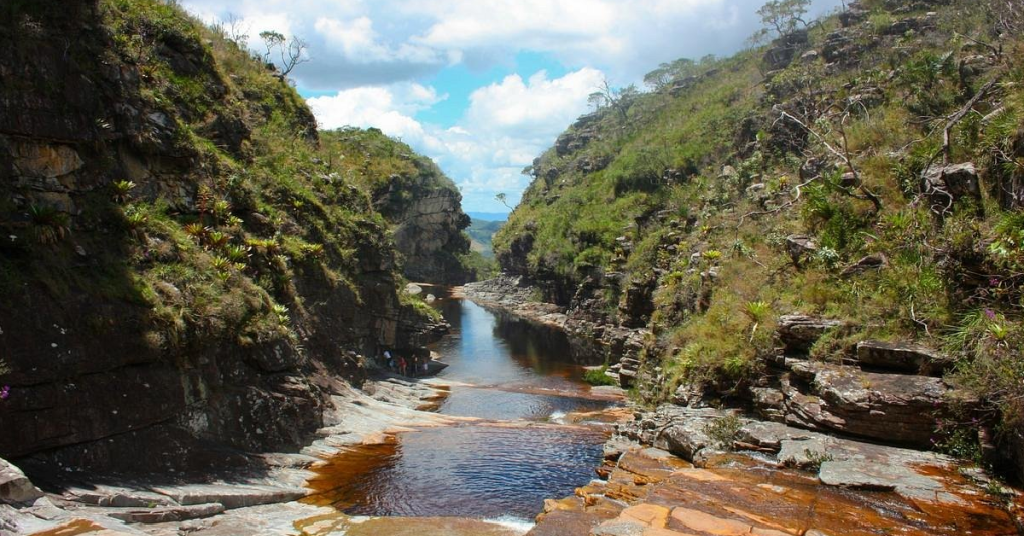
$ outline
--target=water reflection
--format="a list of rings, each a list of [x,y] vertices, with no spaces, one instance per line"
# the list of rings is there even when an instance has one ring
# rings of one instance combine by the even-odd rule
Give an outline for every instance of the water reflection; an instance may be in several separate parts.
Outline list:
[[[318,504],[329,504],[353,515],[450,516],[487,518],[511,515],[528,520],[542,510],[544,498],[563,496],[590,479],[605,436],[598,431],[586,428],[541,426],[515,427],[473,425],[454,428],[431,429],[401,434],[398,444],[371,448],[366,455],[347,456],[335,465],[318,470],[325,477],[310,482],[310,486],[321,493],[313,500]]]
[[[439,411],[446,414],[484,418],[491,422],[398,434],[390,445],[362,447],[338,457],[317,470],[319,476],[309,484],[318,493],[311,502],[333,505],[349,514],[378,515],[494,517],[512,515],[528,520],[542,510],[544,498],[565,496],[593,477],[607,433],[604,429],[547,424],[548,419],[576,411],[592,411],[608,407],[608,401],[594,399],[580,379],[581,368],[571,362],[568,342],[561,332],[492,313],[468,301],[443,298],[434,304],[452,325],[454,331],[432,348],[448,366],[438,377],[473,386],[455,384]],[[441,296],[435,287],[424,291]]]

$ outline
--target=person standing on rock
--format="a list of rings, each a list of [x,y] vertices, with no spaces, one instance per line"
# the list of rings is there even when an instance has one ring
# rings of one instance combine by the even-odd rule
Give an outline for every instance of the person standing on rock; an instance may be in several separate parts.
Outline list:
[[[404,357],[400,356],[398,358],[398,371],[400,375],[406,375],[407,369],[407,363]]]
[[[383,366],[389,368],[393,368],[393,360],[391,354],[389,350],[385,350],[383,353]]]

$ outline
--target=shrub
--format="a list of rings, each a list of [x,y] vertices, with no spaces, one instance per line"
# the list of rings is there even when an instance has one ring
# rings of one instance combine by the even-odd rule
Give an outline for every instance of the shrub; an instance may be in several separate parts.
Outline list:
[[[725,416],[714,419],[705,424],[704,428],[704,432],[715,442],[717,447],[726,450],[732,450],[735,441],[743,424],[741,419],[736,414],[730,414]]]
[[[589,369],[584,372],[583,376],[583,380],[587,383],[594,386],[610,386],[617,385],[616,380],[606,374],[608,367],[607,365],[597,369]]]

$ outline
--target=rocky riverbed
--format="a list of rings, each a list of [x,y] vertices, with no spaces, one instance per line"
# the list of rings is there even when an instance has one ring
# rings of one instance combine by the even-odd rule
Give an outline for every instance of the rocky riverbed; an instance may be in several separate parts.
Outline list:
[[[839,364],[809,360],[806,351],[819,337],[843,325],[828,319],[791,315],[779,319],[779,354],[771,358],[761,381],[744,389],[737,409],[722,409],[714,394],[681,387],[668,405],[636,413],[630,422],[621,424],[605,448],[605,464],[596,471],[600,477],[577,489],[573,497],[548,501],[530,536],[691,536],[758,534],[764,536],[806,535],[819,536],[893,534],[916,535],[1024,535],[1022,493],[992,479],[985,471],[969,463],[931,451],[937,420],[949,415],[957,394],[939,377],[950,361],[933,350],[904,344],[865,340],[858,345],[856,359]],[[506,278],[467,285],[465,295],[497,308],[563,328],[578,340],[594,334],[601,338],[626,328],[579,329],[581,312],[535,301],[538,293],[523,278]],[[609,374],[628,385],[620,372],[627,363],[630,382],[637,372],[628,353]],[[643,330],[631,329],[628,337],[642,344]],[[642,372],[657,377],[659,369]]]
[[[1024,534],[1022,495],[969,464],[927,449],[929,428],[953,394],[937,375],[945,362],[940,354],[916,347],[865,340],[850,363],[824,363],[811,360],[800,350],[838,324],[822,319],[795,316],[779,320],[780,351],[761,383],[749,387],[748,404],[731,410],[684,388],[668,403],[652,409],[619,408],[578,411],[538,421],[531,417],[463,416],[433,412],[454,388],[470,404],[483,404],[481,396],[578,396],[528,384],[465,385],[440,378],[413,382],[397,378],[380,378],[358,389],[339,381],[318,439],[298,453],[252,456],[253,472],[194,480],[184,477],[156,482],[62,474],[42,492],[9,463],[0,472],[0,528],[11,533],[62,536],[81,534],[183,535],[294,534],[309,536],[389,534],[515,536],[723,536],[956,535],[1005,536]],[[546,500],[534,526],[520,522],[416,513],[405,518],[343,514],[359,474],[377,472],[392,459],[403,433],[453,427],[449,437],[471,430],[549,430],[566,435],[579,421],[614,428],[592,480],[581,479],[573,496]],[[469,286],[461,291],[488,306],[569,332],[572,313],[533,300],[529,285],[508,281]],[[610,390],[594,388],[586,397],[599,400],[615,396]],[[504,294],[499,290],[511,284],[519,290]],[[422,497],[399,497],[398,501],[423,501]]]
[[[41,536],[98,535],[155,535],[328,534],[327,526],[367,523],[362,531],[380,522],[345,517],[332,508],[311,505],[301,501],[314,491],[304,486],[324,460],[354,447],[386,443],[393,434],[413,427],[448,426],[460,420],[456,417],[444,416],[428,411],[445,397],[450,387],[433,379],[413,383],[394,377],[369,382],[360,390],[340,381],[335,387],[325,426],[317,433],[318,438],[300,452],[252,455],[249,472],[219,475],[203,479],[188,476],[145,479],[80,473],[48,474],[40,481],[44,493],[15,466],[0,461],[0,531],[4,534],[37,534]],[[437,527],[461,527],[468,534],[502,534],[500,526],[484,526],[488,531],[477,531],[483,524],[470,522],[436,522]]]

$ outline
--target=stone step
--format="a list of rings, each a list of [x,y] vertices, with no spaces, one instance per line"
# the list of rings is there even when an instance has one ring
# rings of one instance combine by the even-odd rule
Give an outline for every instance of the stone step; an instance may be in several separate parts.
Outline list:
[[[299,488],[289,488],[266,486],[245,486],[210,484],[199,484],[182,486],[155,487],[151,490],[169,497],[181,505],[196,505],[214,503],[220,503],[227,509],[232,509],[265,504],[280,503],[301,499],[307,494],[307,490]]]
[[[217,503],[185,505],[141,509],[137,508],[104,508],[103,514],[109,517],[132,523],[140,523],[149,524],[156,523],[175,522],[209,517],[223,513],[225,509],[224,505]]]
[[[63,494],[64,499],[85,504],[106,507],[145,507],[150,508],[158,506],[177,506],[176,502],[168,496],[157,493],[103,485],[95,485],[88,489],[76,487],[70,487]]]
[[[908,343],[890,343],[881,341],[867,340],[859,343],[856,348],[856,361],[860,366],[912,374],[935,376],[940,376],[955,364],[951,358],[931,349]]]

